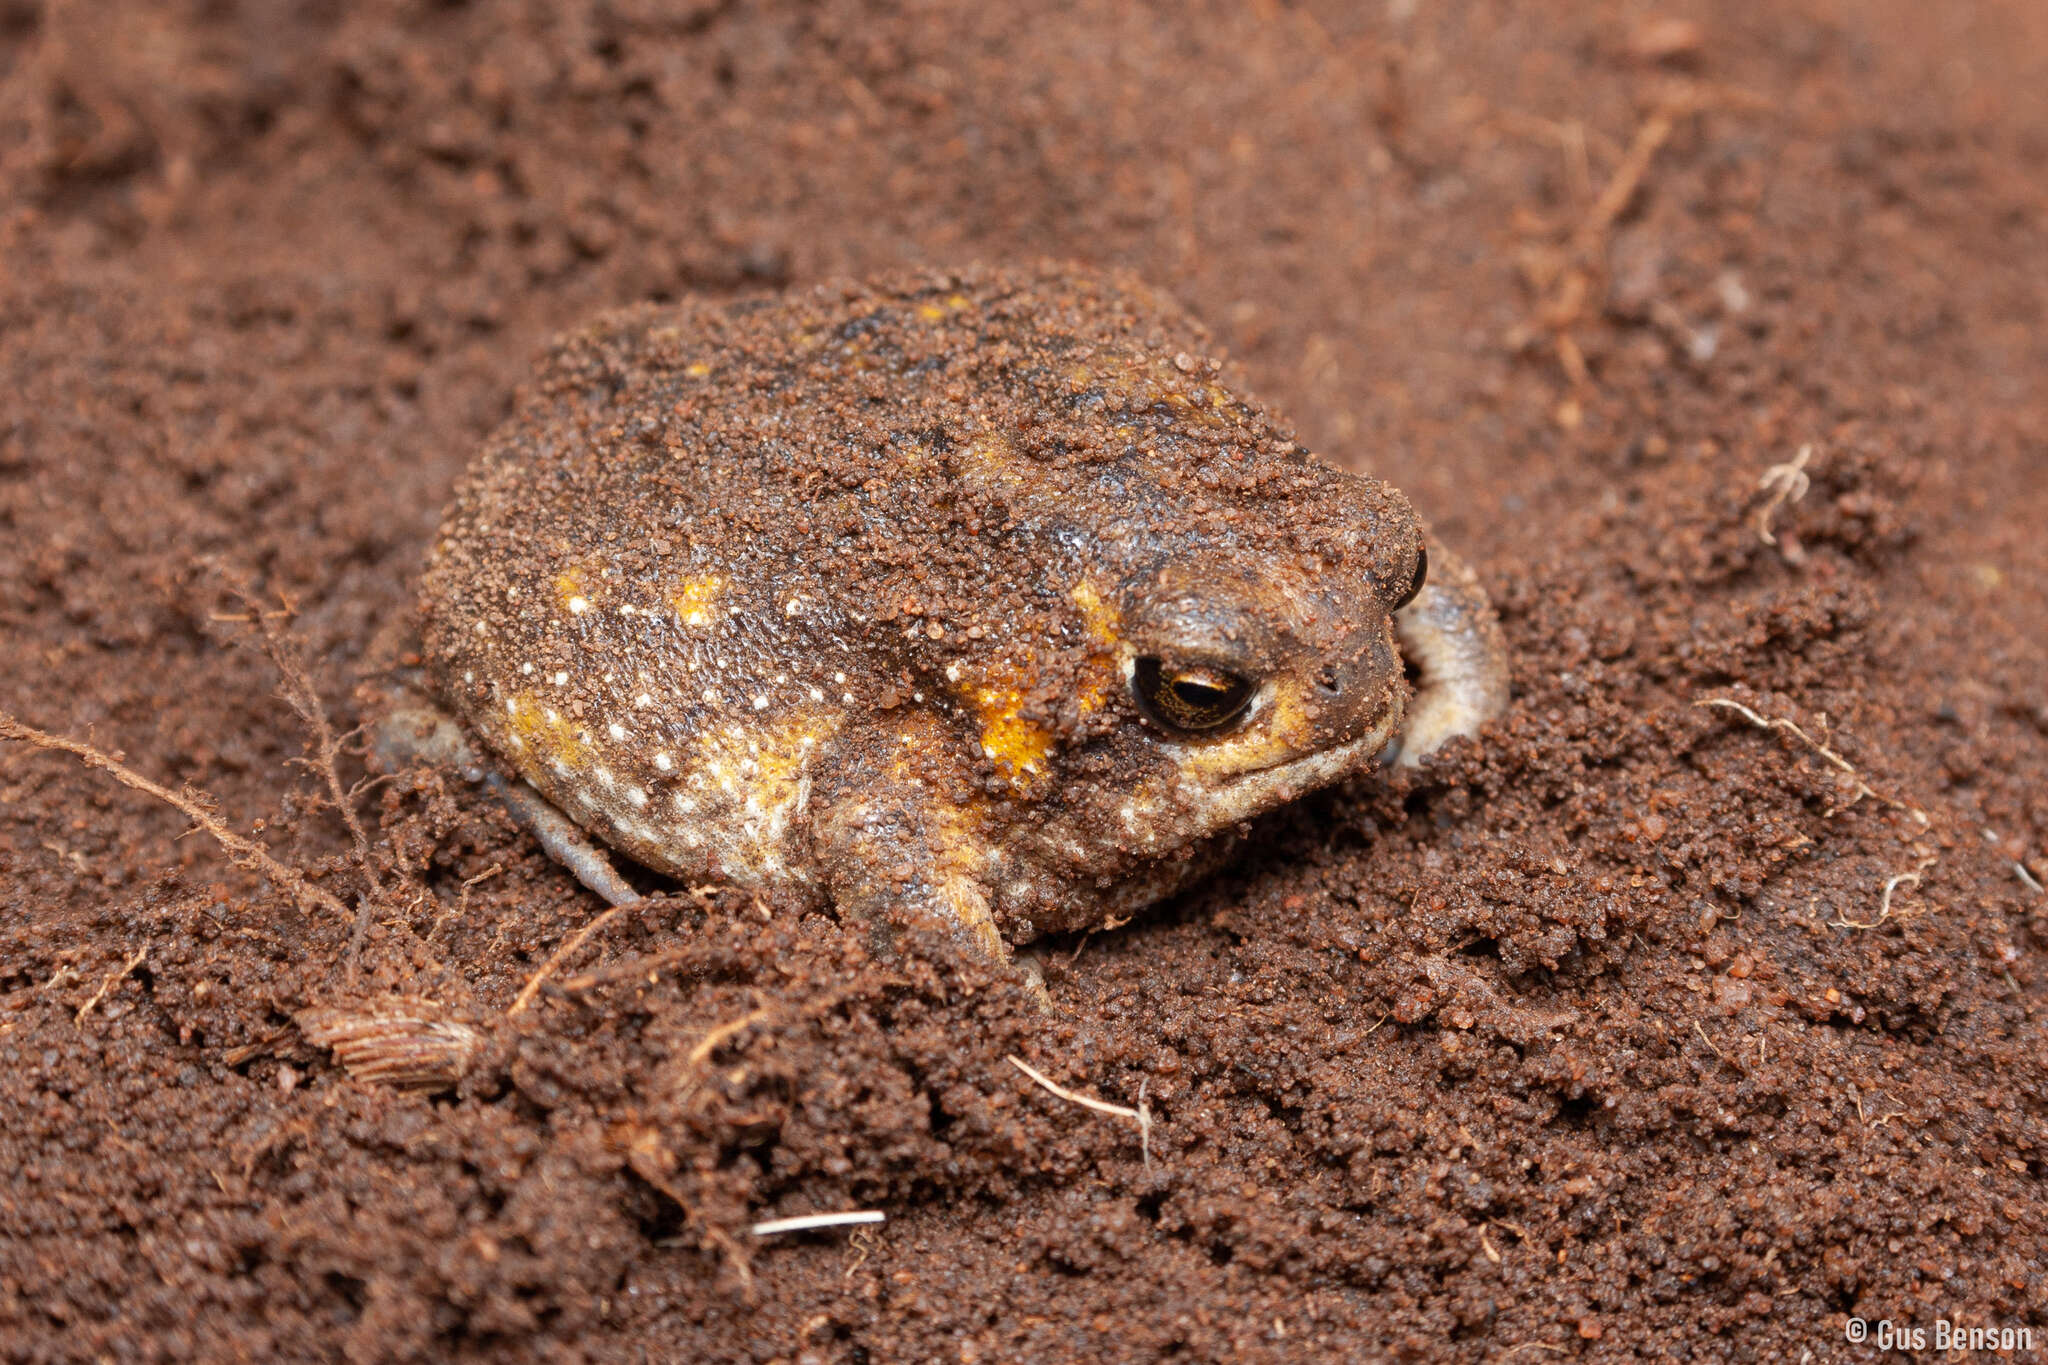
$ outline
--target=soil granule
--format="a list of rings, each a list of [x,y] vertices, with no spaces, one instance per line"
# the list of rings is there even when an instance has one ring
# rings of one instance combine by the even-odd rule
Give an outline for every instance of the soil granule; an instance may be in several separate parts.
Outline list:
[[[2048,11],[2034,3],[1538,4],[965,5],[9,3],[0,29],[0,711],[113,752],[303,876],[252,874],[175,811],[59,753],[0,746],[0,1359],[1229,1360],[1869,1359],[1849,1321],[2023,1329],[2048,1348],[2048,983],[2048,388]],[[942,953],[883,963],[830,916],[778,914],[726,889],[680,887],[596,925],[600,905],[455,776],[369,773],[357,751],[379,644],[405,615],[440,510],[549,337],[608,308],[922,267],[1054,258],[1130,270],[1183,301],[1313,451],[1401,487],[1490,585],[1516,656],[1510,716],[1416,772],[1352,783],[1272,816],[1229,870],[1114,932],[1045,939],[1049,1015],[1007,973]],[[754,1220],[868,1207],[882,1226],[756,1239]],[[1082,1095],[1144,1109],[1148,1127],[1042,1090],[1009,1057]]]

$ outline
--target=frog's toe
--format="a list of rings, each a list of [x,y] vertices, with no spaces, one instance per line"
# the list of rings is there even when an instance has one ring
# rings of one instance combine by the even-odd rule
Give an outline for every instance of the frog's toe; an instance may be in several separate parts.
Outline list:
[[[1507,705],[1509,674],[1505,641],[1494,609],[1471,569],[1452,555],[1433,553],[1430,579],[1411,604],[1395,615],[1395,629],[1405,657],[1419,669],[1420,681],[1403,730],[1388,756],[1408,767],[1455,737],[1474,734],[1488,721],[1502,713]]]

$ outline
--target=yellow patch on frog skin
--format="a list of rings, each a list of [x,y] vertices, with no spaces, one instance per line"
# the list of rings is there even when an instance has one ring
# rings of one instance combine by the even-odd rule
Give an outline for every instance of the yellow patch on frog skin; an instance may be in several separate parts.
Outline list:
[[[591,608],[590,594],[587,585],[587,573],[582,566],[571,566],[560,571],[552,582],[557,600],[561,607],[572,615],[581,615]]]
[[[694,378],[704,378],[709,376],[711,372],[711,367],[708,363],[701,361],[696,361],[685,367],[684,374]]]
[[[962,477],[970,479],[998,480],[1014,487],[1022,483],[1024,475],[1018,470],[1014,443],[1007,433],[998,431],[983,434],[957,448],[954,457]]]
[[[676,811],[683,816],[678,838],[688,846],[692,835],[708,849],[718,874],[742,886],[766,885],[787,872],[787,852],[783,845],[792,824],[809,805],[811,764],[839,726],[843,715],[837,711],[798,710],[784,720],[735,726],[709,724],[695,736],[694,752],[683,766],[691,772],[672,798]]]
[[[1290,678],[1277,683],[1262,714],[1238,733],[1190,746],[1180,763],[1184,770],[1203,777],[1222,777],[1269,767],[1308,753],[1316,746],[1315,729],[1308,718],[1303,685]]]
[[[573,771],[580,771],[592,761],[591,749],[572,722],[551,706],[526,693],[514,693],[506,701],[506,728],[516,741],[521,775],[535,777],[558,764]]]
[[[946,297],[943,304],[929,301],[919,305],[916,310],[919,317],[929,321],[936,321],[942,319],[952,312],[957,312],[970,306],[970,301],[963,295],[956,293]]]
[[[980,741],[984,754],[999,766],[1018,792],[1028,792],[1044,774],[1044,762],[1057,742],[1052,730],[1022,714],[1027,702],[1026,682],[1034,675],[1034,659],[1027,658],[1022,664],[1000,659],[976,677],[963,679],[956,690],[980,720]],[[1114,650],[1118,642],[1119,615],[1089,582],[1082,580],[1069,590],[1092,640],[1103,647],[1092,654],[1075,702],[1084,717],[1100,709],[1117,674]]]
[[[1101,644],[1113,647],[1119,643],[1120,613],[1103,599],[1092,583],[1085,579],[1077,582],[1069,591],[1069,597],[1081,611],[1084,623],[1092,638]]]
[[[980,741],[984,754],[1004,770],[1015,787],[1023,788],[1042,772],[1040,765],[1053,748],[1055,738],[1050,730],[1021,714],[1027,701],[1023,683],[1031,674],[1033,659],[1028,656],[1022,664],[1006,659],[995,660],[977,677],[956,677],[956,693],[973,710],[980,723]]]
[[[704,574],[685,579],[670,591],[667,598],[668,602],[685,624],[695,626],[708,624],[712,619],[712,610],[725,585],[725,580],[718,574]]]

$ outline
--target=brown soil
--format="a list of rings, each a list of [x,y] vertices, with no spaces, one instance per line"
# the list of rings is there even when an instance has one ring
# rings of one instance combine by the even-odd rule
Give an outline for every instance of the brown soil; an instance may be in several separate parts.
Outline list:
[[[244,872],[176,811],[60,754],[0,747],[0,1348],[9,1359],[1262,1360],[1848,1357],[1846,1318],[2026,1327],[2048,1345],[2048,787],[2048,271],[2048,9],[2011,3],[1355,4],[890,8],[702,4],[6,4],[0,19],[0,708],[212,795],[222,819],[313,880]],[[609,305],[932,263],[1049,255],[1130,267],[1184,299],[1314,448],[1396,482],[1485,572],[1518,654],[1512,718],[1418,775],[1356,785],[1286,812],[1228,874],[1117,932],[1050,943],[1051,1018],[999,973],[944,960],[881,969],[831,920],[774,918],[718,892],[653,900],[577,943],[525,1010],[508,1007],[598,905],[468,788],[421,773],[359,792],[360,848],[305,754],[318,737],[278,694],[297,649],[341,729],[374,639],[403,610],[440,506],[547,336]],[[455,1088],[424,1094],[349,1075],[328,1048],[365,999],[426,999]],[[886,1210],[881,1228],[753,1239],[751,1219],[851,1208]],[[1087,1095],[1149,1107],[1150,1134],[1037,1089],[1008,1055]],[[1811,444],[1806,491],[1775,504],[1758,478]],[[234,583],[292,606],[267,652]]]

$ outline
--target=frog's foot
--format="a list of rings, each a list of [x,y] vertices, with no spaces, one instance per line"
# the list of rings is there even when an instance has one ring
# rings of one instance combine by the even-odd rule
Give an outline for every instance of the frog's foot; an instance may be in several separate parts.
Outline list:
[[[499,800],[513,819],[535,837],[545,852],[572,873],[579,882],[614,906],[640,900],[641,894],[621,878],[606,854],[571,820],[523,781],[505,778],[483,761],[457,723],[442,711],[419,699],[406,699],[395,705],[375,727],[373,744],[378,758],[388,770],[418,763],[455,770],[467,780],[485,785]]]
[[[1483,724],[1502,713],[1507,705],[1509,675],[1506,644],[1496,615],[1474,572],[1458,558],[1437,550],[1432,555],[1428,581],[1413,602],[1395,615],[1395,630],[1405,658],[1416,666],[1421,676],[1403,731],[1390,748],[1389,758],[1409,767],[1454,737],[1476,733]]]

